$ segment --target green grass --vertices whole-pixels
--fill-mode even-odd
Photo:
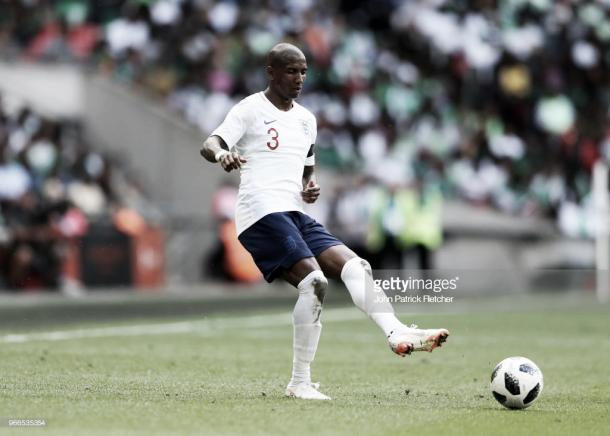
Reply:
[[[610,319],[607,307],[578,305],[574,308],[510,310],[471,310],[466,313],[439,314],[425,313],[405,318],[422,326],[448,327],[453,333],[447,345],[433,353],[417,353],[403,360],[391,353],[377,327],[352,310],[329,310],[313,371],[314,379],[322,382],[322,391],[333,397],[333,402],[305,402],[282,397],[290,374],[291,354],[291,326],[273,313],[266,325],[260,325],[261,315],[195,321],[192,332],[182,333],[72,339],[57,341],[38,340],[19,343],[0,343],[0,418],[45,418],[48,422],[46,429],[0,428],[0,434],[90,435],[279,434],[407,434],[422,435],[607,434],[610,405]],[[488,387],[490,373],[496,363],[511,355],[525,355],[538,364],[545,375],[545,388],[538,401],[528,410],[512,411],[502,408],[491,396]],[[88,328],[107,326],[93,323]],[[64,330],[77,329],[67,325]]]

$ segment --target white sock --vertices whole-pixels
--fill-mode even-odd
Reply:
[[[362,258],[357,257],[349,260],[344,266],[341,273],[341,278],[348,290],[355,305],[372,319],[383,331],[386,336],[389,336],[392,331],[404,327],[403,323],[396,318],[392,305],[388,302],[381,303],[375,302],[378,294],[374,292],[374,283],[370,264]]]
[[[328,282],[321,270],[316,270],[307,275],[298,285],[299,296],[293,311],[293,325],[294,329],[293,344],[293,365],[292,378],[288,386],[295,386],[301,383],[311,383],[310,366],[314,359],[320,337],[322,325],[320,319],[322,308],[322,302]]]

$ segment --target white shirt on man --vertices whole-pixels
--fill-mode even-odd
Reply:
[[[262,91],[248,96],[232,108],[221,125],[211,134],[221,137],[230,149],[234,149],[248,161],[242,165],[236,212],[236,226],[238,235],[263,217],[271,213],[289,211],[303,211],[303,202],[301,198],[303,167],[315,164],[314,156],[306,157],[316,138],[317,132],[316,120],[311,112],[294,101],[290,111],[282,111],[270,102]]]

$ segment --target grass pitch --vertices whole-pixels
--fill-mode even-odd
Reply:
[[[391,354],[382,334],[357,309],[328,309],[323,318],[323,335],[313,370],[313,378],[322,382],[322,391],[334,398],[332,402],[306,402],[283,397],[284,388],[290,376],[292,335],[289,312],[168,321],[67,326],[58,333],[31,332],[23,336],[9,336],[7,331],[0,332],[0,434],[91,435],[281,434],[496,435],[532,434],[539,435],[608,434],[610,410],[610,318],[608,308],[589,303],[546,310],[544,303],[525,308],[480,308],[457,313],[424,313],[400,316],[423,327],[447,327],[453,332],[448,343],[432,353],[416,353],[404,359]],[[531,408],[521,411],[504,410],[492,397],[488,387],[491,370],[497,362],[511,355],[525,355],[541,367],[545,380],[544,392]],[[6,418],[43,418],[48,422],[45,429],[7,428]]]

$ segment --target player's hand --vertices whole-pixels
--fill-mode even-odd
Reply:
[[[236,152],[227,152],[218,159],[218,161],[226,172],[230,172],[235,169],[240,169],[242,166],[242,164],[247,162],[247,160],[241,156]]]
[[[320,194],[320,186],[314,181],[311,179],[307,185],[301,193],[302,198],[305,202],[310,204],[315,202],[318,198]]]

